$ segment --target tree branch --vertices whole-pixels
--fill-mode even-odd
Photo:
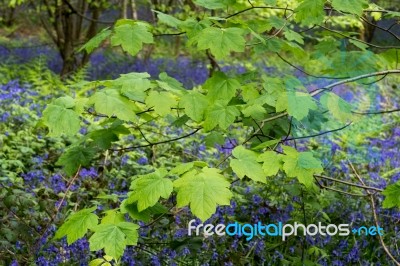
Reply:
[[[365,74],[358,76],[350,78],[340,81],[337,82],[327,86],[310,92],[311,96],[315,96],[327,90],[329,90],[335,87],[343,84],[348,83],[359,80],[371,77],[384,75],[393,74],[400,74],[400,69],[396,69],[392,70],[388,70],[384,71],[376,72]]]
[[[331,130],[325,131],[315,134],[304,136],[297,137],[287,138],[281,141],[289,141],[293,140],[302,139],[310,138],[319,136],[334,132],[336,132],[342,130],[346,128],[352,124],[352,122],[349,123],[339,128]]]
[[[373,47],[379,49],[400,49],[400,46],[383,46],[377,45],[363,41],[359,39],[349,36],[339,31],[334,30],[324,26],[320,25],[317,26],[326,30],[340,35],[346,38],[351,39],[358,42],[365,44],[371,47]]]
[[[140,145],[128,147],[116,149],[109,149],[112,151],[128,151],[140,148],[151,147],[156,145],[163,144],[176,141],[182,139],[186,138],[193,135],[202,129],[203,128],[197,128],[197,129],[190,133],[183,136],[167,140],[156,142],[150,144]]]
[[[312,77],[322,79],[345,79],[350,77],[339,77],[323,76],[319,76],[311,74],[307,72],[296,66],[283,57],[278,53],[275,54],[283,61],[292,67],[305,74]]]
[[[94,19],[86,16],[78,11],[69,1],[65,0],[62,1],[76,14],[82,18],[88,21],[103,24],[114,24],[115,21],[106,21]]]
[[[367,191],[368,194],[370,198],[372,212],[376,227],[379,228],[379,221],[376,208],[374,197],[374,193]],[[400,266],[400,264],[392,254],[384,242],[383,237],[379,234],[378,233],[378,237],[380,241],[381,245],[385,252],[390,258],[397,266]],[[351,168],[357,178],[364,187],[365,185],[365,184],[361,177],[353,165],[350,161],[348,161]]]
[[[351,182],[338,179],[337,179],[330,177],[327,176],[314,174],[314,177],[320,178],[336,182],[344,184],[355,187],[361,188],[367,190],[373,190],[378,192],[382,192],[383,190],[378,188],[362,185],[356,184]]]
[[[392,110],[384,110],[380,111],[364,112],[360,112],[352,111],[352,113],[360,115],[373,115],[389,113],[399,112],[400,110],[400,109],[394,109]]]

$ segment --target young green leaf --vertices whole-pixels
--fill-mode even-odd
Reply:
[[[240,113],[238,109],[234,106],[228,106],[226,101],[222,100],[219,100],[214,103],[212,107],[210,107],[206,113],[205,117],[205,121],[203,125],[203,126],[206,131],[210,131],[218,125],[223,129],[227,129],[234,122],[236,117],[240,115]]]
[[[341,11],[350,13],[355,14],[359,16],[361,16],[365,7],[366,9],[368,6],[368,2],[365,0],[332,0],[332,6],[336,9]]]
[[[147,73],[130,73],[128,74],[121,74],[121,77],[117,79],[112,81],[112,85],[121,88],[121,93],[125,96],[132,100],[136,101],[143,102],[146,96],[145,91],[152,87],[151,81],[149,79],[150,75]]]
[[[112,257],[117,259],[121,257],[127,245],[136,245],[138,238],[138,232],[139,226],[135,224],[126,222],[122,222],[115,224],[101,224],[92,229],[96,232],[89,238],[90,248],[91,251],[97,251],[103,248],[106,254]]]
[[[232,153],[235,158],[230,161],[230,165],[239,178],[244,178],[242,177],[247,176],[252,180],[264,183],[266,183],[266,176],[261,166],[257,161],[258,154],[252,151],[246,149],[242,146],[237,146]]]
[[[226,76],[223,72],[216,72],[212,77],[207,80],[202,87],[208,91],[207,96],[212,102],[221,99],[228,101],[232,99],[235,95],[238,88],[240,88],[240,84],[238,80],[234,78],[230,78]]]
[[[197,122],[201,122],[202,121],[204,117],[204,113],[208,106],[208,101],[206,97],[206,96],[195,91],[189,91],[188,93],[183,96],[182,97],[180,101],[180,107],[181,107],[185,108],[184,113],[193,120]]]
[[[161,12],[156,10],[151,10],[157,14],[157,17],[159,22],[167,25],[173,27],[177,28],[182,22],[182,21],[172,16]]]
[[[116,211],[117,210],[109,210],[104,212],[107,214],[101,220],[101,224],[117,224],[125,221],[124,214],[121,213]]]
[[[200,6],[204,7],[208,9],[222,9],[227,7],[230,3],[231,2],[232,4],[232,0],[196,0],[195,3]]]
[[[305,0],[300,3],[300,4],[295,10],[295,17],[296,21],[301,23],[303,25],[308,26],[306,25],[318,24],[322,23],[323,20],[325,16],[324,6],[325,4],[325,0]]]
[[[80,166],[88,166],[95,155],[96,154],[96,150],[92,148],[85,147],[81,145],[76,145],[78,146],[73,146],[68,148],[61,156],[56,163],[56,165],[62,166],[64,167],[64,171],[70,176],[74,175]]]
[[[106,150],[110,148],[112,143],[118,140],[118,134],[111,128],[107,128],[105,129],[101,129],[93,131],[86,135],[86,137],[94,141],[91,144],[92,147],[97,147],[103,150]]]
[[[136,121],[137,117],[135,112],[141,111],[140,110],[137,105],[124,96],[120,94],[118,90],[112,89],[107,89],[96,92],[93,96],[90,97],[88,104],[94,104],[95,109],[98,113],[106,115],[110,117],[116,115],[120,120],[131,121]]]
[[[266,109],[264,108],[262,104],[247,104],[242,110],[243,115],[246,117],[250,117],[256,120],[262,120],[265,116],[267,113]]]
[[[79,50],[80,51],[86,50],[87,53],[92,53],[95,49],[99,47],[102,42],[110,36],[111,32],[112,31],[108,28],[105,28],[87,42],[87,43],[82,46]]]
[[[81,238],[85,235],[88,230],[94,228],[98,223],[98,216],[92,213],[98,207],[94,206],[94,207],[87,209],[83,209],[75,213],[71,214],[63,224],[57,231],[55,235],[55,239],[59,239],[67,235],[67,241],[68,245],[72,244],[72,243]]]
[[[273,151],[266,151],[258,157],[258,161],[262,161],[263,163],[263,167],[264,173],[268,176],[275,176],[278,172],[278,171],[282,169],[283,163],[282,159],[282,155],[279,154]]]
[[[384,201],[383,202],[383,208],[389,208],[396,207],[400,207],[400,182],[398,182],[387,186],[382,193],[385,197]]]
[[[210,217],[215,213],[217,205],[229,205],[233,193],[229,190],[230,184],[220,173],[218,169],[205,167],[199,172],[195,170],[188,172],[178,179],[174,181],[174,186],[177,191],[177,206],[182,207],[189,204],[192,213],[204,221]]]
[[[299,153],[293,148],[285,146],[284,150],[286,154],[283,158],[284,163],[283,168],[288,177],[297,177],[300,183],[304,184],[305,186],[309,188],[312,186],[314,178],[312,175],[322,173],[323,169],[321,165],[321,161],[314,158],[311,152],[303,152]]]
[[[164,116],[171,113],[171,108],[175,106],[176,106],[177,103],[174,97],[171,93],[167,92],[163,92],[151,91],[146,99],[146,104],[148,108],[149,108],[153,107],[155,113],[161,116]]]
[[[351,110],[352,109],[350,104],[334,93],[329,92],[322,95],[322,96],[320,100],[321,104],[326,107],[333,116],[335,118],[342,122],[346,122],[347,120],[351,119],[352,115]]]
[[[290,30],[286,30],[284,33],[285,38],[289,41],[294,41],[300,44],[304,44],[304,41],[302,36],[298,33],[294,31]]]
[[[49,104],[46,108],[43,113],[43,121],[45,125],[49,128],[49,136],[61,136],[62,134],[71,135],[75,135],[79,131],[80,127],[80,120],[79,116],[75,111],[71,110],[59,105]]]
[[[181,163],[177,165],[177,166],[172,169],[171,169],[170,173],[176,175],[181,175],[193,169],[195,165],[194,166],[194,162],[189,162],[187,163]]]
[[[140,176],[132,182],[131,187],[133,191],[130,195],[127,202],[128,203],[138,202],[138,212],[145,210],[145,209],[154,205],[157,203],[160,197],[167,199],[171,194],[173,189],[173,185],[171,180],[165,177],[168,173],[168,171],[162,168],[163,169],[158,169],[154,172],[149,174]]]
[[[176,92],[184,91],[185,89],[183,86],[183,84],[174,78],[169,76],[168,75],[166,72],[163,72],[159,74],[159,80],[157,80],[157,84],[162,88],[167,91],[171,91]]]
[[[122,202],[120,206],[121,213],[128,213],[129,215],[132,219],[141,221],[146,222],[150,221],[152,215],[155,214],[160,214],[168,212],[168,209],[161,204],[157,203],[153,206],[146,209],[140,212],[139,212],[136,201],[135,203],[127,203],[127,199],[123,201]]]
[[[307,116],[310,110],[317,110],[317,105],[312,97],[308,93],[296,92],[291,90],[284,93],[277,99],[276,106],[276,111],[279,112],[287,110],[288,114],[292,116],[298,120],[301,120]]]
[[[114,33],[111,38],[111,45],[116,46],[121,45],[122,49],[128,53],[133,56],[135,55],[142,49],[143,43],[153,43],[153,38],[152,34],[148,30],[148,25],[144,23],[139,23],[137,22],[133,24],[128,23],[116,26],[114,29]]]
[[[224,143],[225,139],[223,135],[221,133],[213,131],[205,137],[205,145],[208,147],[215,147],[216,144],[222,145]]]
[[[239,28],[224,28],[208,27],[203,30],[197,35],[193,41],[197,41],[197,46],[199,50],[203,50],[210,49],[211,53],[215,55],[216,59],[223,59],[230,55],[230,52],[243,52],[245,48],[244,30]]]

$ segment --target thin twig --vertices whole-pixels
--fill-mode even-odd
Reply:
[[[379,49],[400,49],[400,46],[383,46],[377,45],[363,41],[359,39],[349,36],[339,31],[331,29],[327,27],[320,25],[317,26],[320,27],[326,30],[340,35],[348,39],[349,39],[362,43],[371,47],[373,47]]]
[[[339,77],[323,76],[319,76],[312,74],[309,73],[305,71],[299,67],[296,66],[282,56],[278,53],[275,54],[283,61],[292,67],[305,74],[312,77],[322,79],[345,79],[350,77],[346,76],[348,77]]]
[[[192,135],[193,135],[202,129],[201,127],[199,128],[198,128],[192,132],[183,136],[182,136],[175,138],[157,142],[155,142],[151,144],[140,145],[128,147],[116,149],[109,149],[112,151],[128,151],[140,148],[149,147],[161,144],[163,144],[175,141],[186,138]]]
[[[362,185],[356,184],[351,182],[338,179],[337,179],[330,177],[322,175],[315,174],[314,176],[318,178],[320,178],[336,182],[344,184],[355,187],[361,188],[367,190],[372,190],[380,192],[384,191],[383,190],[378,188]]]
[[[351,122],[347,124],[346,125],[336,129],[325,131],[315,134],[304,136],[288,138],[286,138],[281,142],[295,140],[300,139],[311,138],[316,137],[330,133],[331,133],[335,132],[340,131],[346,128],[352,124],[352,122]]]
[[[394,109],[392,110],[388,110],[378,111],[364,112],[360,112],[352,111],[352,113],[360,115],[373,115],[389,113],[399,112],[400,110],[400,109]]]
[[[374,194],[368,191],[366,191],[368,194],[370,198],[371,206],[372,211],[375,224],[378,229],[379,227],[379,221],[378,217],[375,203]],[[381,234],[377,234],[380,241],[381,245],[385,252],[390,258],[397,266],[400,266],[400,264],[392,254],[389,249],[384,242],[383,237],[382,238]],[[351,168],[357,178],[364,187],[365,185],[365,183],[354,166],[350,161],[348,161]]]
[[[46,233],[52,224],[60,210],[65,199],[74,182],[77,178],[79,174],[81,169],[81,165],[80,164],[76,173],[71,180],[68,185],[61,200],[57,206],[55,211],[51,217],[50,220],[47,225],[43,232],[40,236],[35,246],[37,247],[39,244],[42,238]]]
[[[369,195],[361,194],[359,194],[347,192],[345,191],[330,187],[323,185],[314,175],[314,178],[317,182],[320,187],[321,188],[337,192],[343,194],[351,196],[365,197]]]
[[[369,73],[361,75],[347,79],[343,80],[337,82],[316,90],[310,92],[311,97],[312,96],[315,96],[327,90],[331,90],[331,89],[340,85],[344,84],[363,79],[376,76],[379,76],[391,74],[400,74],[400,69],[395,69],[391,70],[381,71],[377,72]]]

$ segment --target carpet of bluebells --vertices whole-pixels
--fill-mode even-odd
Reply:
[[[71,142],[67,139],[48,138],[38,124],[43,109],[48,100],[57,96],[57,91],[51,95],[44,93],[24,79],[7,80],[7,75],[0,73],[1,86],[0,93],[0,143],[1,181],[0,206],[2,228],[0,234],[0,257],[10,258],[2,262],[12,265],[26,265],[32,262],[37,265],[85,265],[96,256],[103,256],[101,252],[90,254],[88,240],[84,238],[68,246],[65,239],[58,241],[53,240],[54,233],[68,214],[67,209],[78,209],[95,204],[99,205],[97,212],[118,206],[129,188],[128,177],[149,172],[154,159],[153,151],[144,149],[123,153],[111,153],[105,165],[96,164],[80,171],[78,180],[70,187],[68,200],[60,201],[67,189],[68,181],[59,168],[54,166],[63,149]],[[376,237],[366,236],[333,237],[327,236],[290,237],[286,242],[272,237],[260,238],[256,237],[247,242],[243,237],[187,237],[187,224],[192,218],[189,210],[172,208],[170,213],[155,223],[141,222],[139,246],[128,248],[122,258],[122,265],[194,265],[196,261],[201,265],[284,265],[302,258],[307,252],[307,257],[322,265],[390,265]],[[238,193],[229,206],[219,207],[216,213],[206,222],[213,224],[236,221],[250,223],[292,223],[296,222],[310,223],[327,222],[336,224],[349,223],[355,226],[374,225],[368,197],[352,197],[327,190],[318,196],[303,191],[300,186],[282,186],[282,177],[278,176],[267,185],[256,185],[240,181],[235,183],[232,189]],[[318,150],[318,155],[323,159],[325,172],[331,176],[355,181],[347,160],[352,161],[367,184],[379,188],[400,180],[400,131],[392,115],[382,116],[368,116],[362,121],[341,131],[297,142],[297,148]],[[133,72],[149,72],[153,77],[164,71],[180,81],[188,88],[203,83],[208,77],[207,63],[192,60],[183,57],[175,59],[146,59],[129,60],[111,56],[104,52],[97,52],[92,58],[86,74],[88,79],[113,78],[122,73]],[[233,131],[223,144],[207,150],[201,139],[183,139],[175,142],[170,150],[162,147],[158,150],[157,162],[160,166],[196,158],[215,164],[235,147],[240,137],[240,131]],[[46,46],[33,48],[7,49],[0,47],[0,60],[10,64],[27,64],[41,55],[49,70],[59,72],[60,59],[54,50]],[[400,258],[400,253],[396,244],[400,238],[399,226],[400,212],[378,208],[380,222],[386,233],[385,240],[394,255]],[[396,108],[396,96],[379,94],[369,96],[375,103],[370,109],[382,109],[382,102]],[[360,92],[341,87],[335,91],[349,102],[360,98]],[[310,90],[323,85],[328,81],[310,80],[301,73],[297,73]],[[179,136],[183,133],[173,127],[166,126],[164,130],[171,136]],[[246,71],[246,66],[239,65],[222,70],[241,72]],[[342,191],[365,193],[364,191],[338,185]],[[120,143],[135,143],[137,136],[129,136]],[[171,208],[176,201],[172,198],[164,204]],[[298,136],[308,133],[298,125]],[[82,128],[80,134],[86,134],[86,129]],[[264,71],[274,71],[265,66]],[[325,186],[333,185],[326,181]]]

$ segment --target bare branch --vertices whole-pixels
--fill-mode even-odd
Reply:
[[[176,141],[182,139],[186,138],[193,135],[202,129],[203,128],[197,128],[197,129],[190,133],[180,137],[175,138],[162,141],[156,142],[150,144],[140,145],[128,147],[116,149],[109,149],[112,151],[128,151],[140,148],[156,146],[156,145],[163,144]]]
[[[320,178],[336,182],[344,184],[355,187],[361,188],[367,190],[372,190],[380,192],[384,191],[383,190],[378,188],[372,187],[369,186],[356,184],[351,182],[338,179],[337,179],[330,177],[322,175],[319,175],[315,174],[314,177]]]
[[[288,138],[286,138],[283,140],[281,141],[288,141],[300,139],[303,139],[315,137],[335,132],[340,131],[346,128],[352,124],[352,122],[349,123],[339,128],[331,130],[325,131],[315,134],[304,136]]]

